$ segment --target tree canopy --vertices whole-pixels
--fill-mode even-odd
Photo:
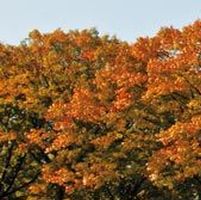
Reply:
[[[78,31],[70,31],[66,33],[59,29],[51,33],[41,33],[37,30],[33,30],[26,39],[17,46],[0,44],[0,181],[0,198],[38,200],[38,199],[73,200],[99,200],[176,199],[201,199],[201,21],[198,20],[180,30],[172,27],[163,27],[154,37],[138,38],[136,42],[131,44],[107,35],[100,36],[96,29],[89,29]]]

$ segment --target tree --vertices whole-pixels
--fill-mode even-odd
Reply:
[[[201,197],[200,182],[201,165],[200,161],[201,151],[201,108],[201,75],[200,71],[201,39],[201,22],[197,21],[193,24],[185,27],[181,30],[173,28],[162,28],[154,38],[139,38],[137,42],[131,45],[114,37],[104,36],[100,37],[96,30],[71,31],[67,33],[57,30],[52,33],[43,34],[36,30],[31,32],[28,39],[19,46],[0,45],[0,101],[1,111],[0,116],[1,128],[0,139],[2,160],[0,160],[2,181],[0,195],[10,198],[22,198],[32,200],[41,198],[58,199],[128,199],[197,199]]]

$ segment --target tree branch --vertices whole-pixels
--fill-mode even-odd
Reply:
[[[4,182],[3,181],[5,178],[7,171],[7,169],[9,166],[12,155],[12,151],[14,147],[14,143],[13,141],[9,147],[8,146],[8,151],[7,155],[5,159],[5,164],[3,172],[1,178],[0,182]]]
[[[18,174],[21,169],[21,167],[25,159],[26,155],[26,154],[22,157],[20,157],[17,163],[14,167],[14,170],[12,172],[14,173],[12,177],[11,176],[11,180],[8,187],[7,188],[4,193],[8,193],[10,189],[11,189],[16,179]]]
[[[18,187],[14,188],[11,190],[3,194],[3,196],[0,196],[1,197],[5,197],[13,193],[15,193],[15,192],[20,190],[21,189],[26,187],[35,181],[38,177],[40,173],[39,171],[34,177],[32,177],[34,178],[29,181],[25,183]]]

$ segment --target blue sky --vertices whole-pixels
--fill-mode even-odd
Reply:
[[[17,44],[25,38],[31,30],[38,29],[42,32],[49,32],[54,30],[60,28],[66,31],[74,29],[81,29],[85,28],[96,27],[99,32],[117,36],[119,38],[133,43],[138,36],[151,36],[158,31],[161,26],[168,26],[172,25],[179,28],[190,23],[199,18],[201,18],[201,0],[0,0],[0,4],[1,8],[0,13],[0,41],[9,44]]]

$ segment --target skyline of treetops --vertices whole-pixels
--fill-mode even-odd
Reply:
[[[96,29],[88,29],[65,32],[59,29],[49,33],[42,33],[38,30],[33,30],[25,40],[18,45],[10,45],[0,44],[0,199],[15,200],[133,200],[166,200],[170,199],[193,200],[201,200],[201,21],[197,20],[193,23],[182,28],[162,27],[154,37],[139,37],[135,43],[129,43],[107,35],[100,35]]]

